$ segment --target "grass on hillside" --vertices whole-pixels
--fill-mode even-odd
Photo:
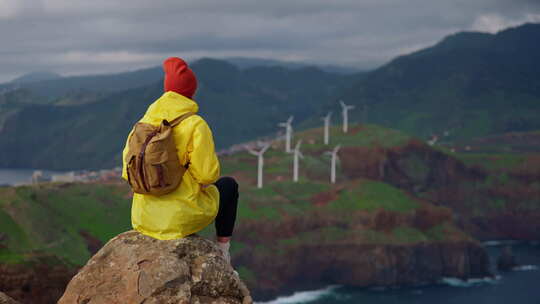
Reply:
[[[42,187],[24,186],[0,189],[0,227],[2,232],[6,231],[8,238],[7,249],[11,252],[9,256],[5,254],[0,257],[0,261],[12,259],[13,254],[21,254],[29,252],[41,252],[55,255],[70,263],[77,265],[83,265],[90,257],[86,241],[81,233],[85,232],[103,243],[119,233],[130,229],[130,209],[131,201],[127,194],[127,188],[118,186],[91,184],[50,184]]]
[[[505,170],[522,167],[526,165],[527,159],[527,154],[520,154],[510,153],[506,154],[502,153],[456,153],[455,156],[462,161],[468,166],[477,165],[492,171],[501,170]]]
[[[328,206],[330,208],[336,210],[347,210],[351,211],[358,210],[374,211],[380,209],[396,212],[407,212],[415,209],[419,207],[419,203],[409,196],[403,191],[385,183],[371,180],[359,180],[351,190],[342,192],[337,199],[332,201]]]

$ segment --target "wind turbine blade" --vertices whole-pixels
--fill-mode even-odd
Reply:
[[[339,100],[339,102],[341,105],[341,106],[345,108],[346,106],[346,104],[341,100]]]
[[[283,127],[287,127],[287,123],[279,123],[278,126]]]
[[[287,124],[291,124],[294,118],[294,116],[290,116],[288,120],[287,119]]]
[[[248,153],[249,153],[255,156],[258,156],[258,152],[254,150],[250,147],[246,145],[244,147]]]
[[[351,110],[355,108],[355,106],[350,105],[352,106],[347,106],[348,109]]]
[[[333,152],[331,151],[327,151],[322,154],[329,156],[332,156]]]
[[[304,158],[304,156],[302,152],[299,151],[297,152],[299,157],[302,159]]]
[[[336,153],[340,150],[341,146],[342,145],[337,145],[334,149],[334,153]]]
[[[295,150],[298,150],[300,147],[302,143],[302,140],[300,140],[296,143]]]
[[[268,144],[265,145],[260,152],[262,154],[264,154],[268,149],[268,148],[272,145],[268,143]]]

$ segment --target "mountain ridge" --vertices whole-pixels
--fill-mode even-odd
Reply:
[[[540,129],[540,38],[540,24],[526,24],[496,34],[474,33],[459,33],[446,37],[432,47],[399,57],[372,72],[347,75],[328,73],[314,66],[292,69],[277,66],[242,69],[227,61],[207,58],[194,62],[192,66],[199,78],[200,89],[195,99],[200,102],[201,113],[213,128],[218,149],[276,133],[279,129],[276,124],[291,115],[295,116],[295,129],[304,129],[320,125],[320,116],[339,109],[338,99],[357,107],[349,113],[350,121],[380,124],[425,138],[444,135],[446,141],[461,141],[489,135]],[[25,167],[30,166],[53,169],[97,168],[117,165],[123,137],[137,117],[142,116],[147,105],[162,93],[160,81],[162,73],[158,67],[150,69],[153,76],[146,75],[135,83],[126,78],[118,80],[118,91],[92,96],[92,92],[75,92],[58,99],[35,101],[51,107],[33,109],[25,102],[25,94],[37,94],[31,89],[18,97],[0,112],[0,149],[8,152],[0,156],[0,167]],[[70,129],[62,120],[71,120],[71,126],[99,132],[100,128],[114,132],[97,136],[95,141],[79,140],[72,143],[90,152],[98,142],[108,154],[94,157],[78,155],[71,157],[85,162],[65,161],[51,166],[46,160],[64,155],[63,159],[70,159],[62,150],[35,151],[30,155],[21,151],[32,144],[26,137],[17,135],[14,131],[30,134],[44,132],[38,123],[21,123],[21,111],[37,116],[40,110],[50,116],[43,118],[56,133],[45,130],[47,146],[64,147],[60,134]],[[67,110],[57,105],[70,105],[74,109]],[[28,162],[23,162],[19,155],[27,155]],[[111,133],[115,140],[104,139]],[[138,70],[132,77],[145,73]],[[96,86],[105,85],[103,78]],[[100,114],[109,119],[100,121]],[[87,126],[80,121],[93,122]]]
[[[540,38],[540,24],[528,24],[494,34],[474,33],[460,33],[449,36],[433,46],[395,59],[370,73],[343,92],[338,98],[357,107],[349,115],[351,120],[380,124],[426,138],[448,134],[447,140],[460,140],[514,131],[532,131],[540,128],[539,118],[540,108]],[[319,115],[337,106],[333,100],[323,108]],[[471,37],[482,37],[479,42]]]

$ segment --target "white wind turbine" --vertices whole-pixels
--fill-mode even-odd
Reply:
[[[327,145],[329,144],[329,129],[332,112],[329,112],[327,115],[322,118],[324,122],[324,144]]]
[[[294,116],[290,116],[288,120],[285,122],[277,124],[281,127],[284,127],[286,130],[286,143],[285,141],[286,147],[286,153],[291,153],[291,141],[293,129],[292,131],[292,125],[291,125],[294,118]]]
[[[302,142],[302,140],[299,140],[296,145],[294,150],[294,154],[293,173],[293,182],[297,182],[298,181],[299,161],[300,158],[304,158],[303,154],[300,151],[300,146]]]
[[[331,155],[331,171],[330,180],[332,184],[335,184],[336,180],[336,165],[338,157],[338,155],[337,154],[341,147],[342,146],[338,145],[331,151],[328,151],[324,154]]]
[[[270,143],[268,143],[264,145],[260,151],[256,151],[248,147],[247,148],[248,152],[253,155],[258,157],[258,169],[257,186],[259,189],[263,187],[263,173],[264,161],[263,156],[266,151],[270,146]]]
[[[356,107],[351,105],[347,105],[341,100],[339,101],[342,108],[343,122],[343,132],[346,133],[347,133],[348,129],[348,111],[353,109]]]

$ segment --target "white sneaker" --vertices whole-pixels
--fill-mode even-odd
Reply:
[[[224,242],[226,243],[221,242],[217,242],[218,247],[221,249],[222,255],[226,262],[230,265],[231,265],[231,260],[229,250],[230,246],[230,242]]]
[[[225,260],[233,270],[233,272],[239,279],[239,273],[235,270],[234,269],[231,264],[230,252],[229,251],[230,246],[230,242],[223,243],[221,242],[217,242],[218,246],[220,249],[222,253],[222,255]]]

